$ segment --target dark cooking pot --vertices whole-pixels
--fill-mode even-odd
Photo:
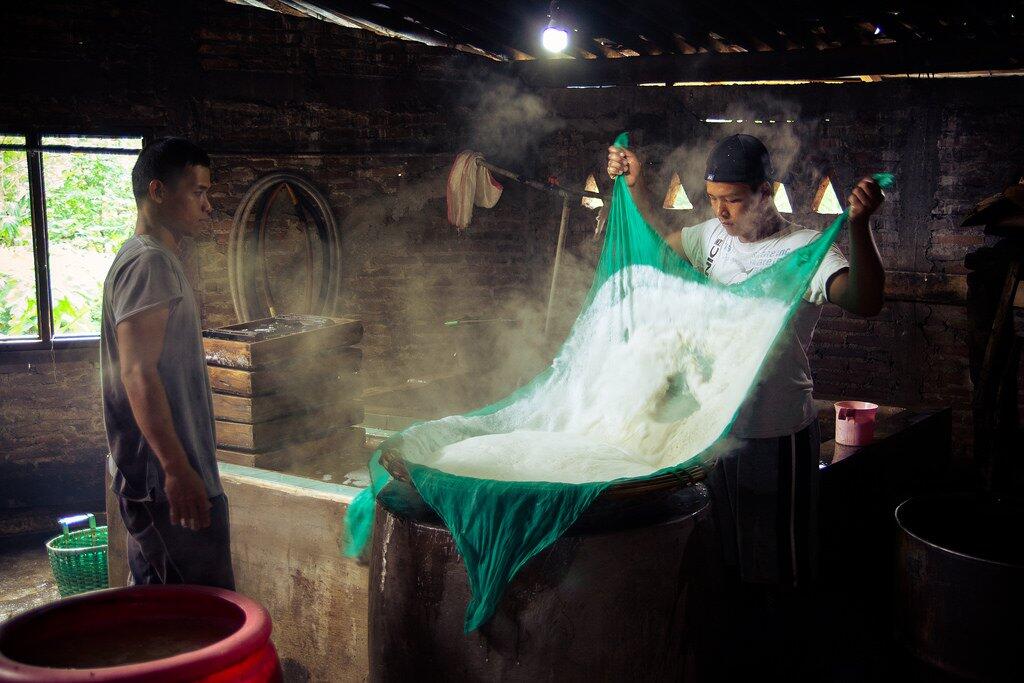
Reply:
[[[898,536],[896,625],[898,637],[916,657],[949,673],[977,680],[1021,680],[1024,670],[1021,646],[1024,642],[1024,511],[1022,503],[970,494],[947,494],[910,498],[896,509]]]

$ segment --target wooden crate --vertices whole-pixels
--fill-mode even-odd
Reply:
[[[255,370],[294,359],[300,359],[320,354],[326,350],[337,349],[359,343],[363,335],[362,321],[345,318],[332,318],[317,316],[283,315],[205,331],[203,340],[207,363],[212,365],[243,370]]]
[[[360,370],[362,359],[362,350],[355,347],[344,347],[329,352],[297,358],[289,362],[273,364],[265,369],[250,370],[208,365],[211,389],[215,392],[244,396],[256,396],[279,392],[317,392],[327,383],[343,382],[345,377]]]
[[[363,383],[362,378],[357,374],[349,374],[339,378],[329,377],[324,381],[304,386],[298,391],[285,391],[265,395],[245,396],[214,392],[213,397],[213,410],[216,419],[232,422],[257,423],[276,419],[290,415],[313,411],[319,408],[327,402],[358,399],[362,395]]]
[[[356,425],[363,421],[363,407],[361,401],[350,400],[331,406],[326,406],[319,411],[289,416],[264,422],[253,424],[215,420],[217,445],[231,449],[255,452],[264,452],[278,447],[290,441],[295,441],[303,435],[323,433],[328,428]]]
[[[365,450],[365,431],[359,427],[341,427],[300,441],[288,442],[274,449],[261,453],[253,453],[219,446],[216,452],[217,460],[228,463],[279,471],[283,471],[300,466],[304,463],[314,463],[332,457],[352,465],[352,469],[364,465],[371,454]]]

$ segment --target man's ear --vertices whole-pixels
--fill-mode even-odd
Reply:
[[[162,203],[166,189],[163,183],[157,179],[152,179],[148,186],[148,196],[150,200],[158,204]]]

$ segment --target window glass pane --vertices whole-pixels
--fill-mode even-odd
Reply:
[[[38,338],[39,332],[32,239],[31,216],[27,162],[27,155],[24,151],[0,150],[0,338]]]
[[[121,138],[86,136],[59,135],[61,136],[45,136],[40,140],[43,146],[67,146],[142,150],[142,137]]]
[[[135,156],[97,153],[43,153],[43,161],[49,246],[51,294],[55,336],[98,334],[100,329],[103,280],[119,247],[134,231],[136,212],[131,186],[131,169],[135,162]]]
[[[24,136],[8,135],[0,134],[0,144],[19,145],[25,145],[26,141]]]

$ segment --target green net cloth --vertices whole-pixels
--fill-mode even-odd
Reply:
[[[370,536],[376,495],[391,478],[379,462],[385,450],[401,457],[420,496],[446,523],[465,565],[472,594],[464,619],[467,633],[488,621],[509,582],[527,561],[560,537],[604,489],[623,480],[657,476],[701,462],[729,429],[776,340],[787,325],[822,260],[838,234],[847,214],[840,215],[818,238],[741,283],[727,287],[710,280],[672,250],[642,218],[622,177],[615,180],[606,229],[606,239],[587,299],[564,344],[548,369],[505,399],[471,413],[417,424],[385,441],[370,460],[371,486],[354,500],[347,515],[347,554],[359,555]],[[891,175],[874,176],[884,188],[892,184]],[[627,147],[627,135],[622,133],[614,144]]]

